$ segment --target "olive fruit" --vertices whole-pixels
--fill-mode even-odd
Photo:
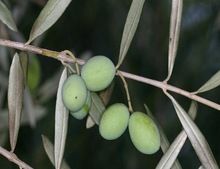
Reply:
[[[87,87],[90,91],[100,91],[104,89],[108,86],[109,86],[113,79],[115,75],[116,70],[114,65],[110,59],[104,56],[95,56],[88,60],[83,66],[81,71],[81,75],[85,82]]]
[[[87,96],[87,89],[85,84],[82,78],[78,75],[74,75],[76,74],[69,76],[65,81],[62,88],[62,96],[64,104],[70,111],[77,111],[85,104]]]
[[[120,103],[116,103],[107,108],[104,112],[101,118],[99,126],[99,131],[102,137],[108,140],[113,140],[119,137],[123,134],[126,129],[128,125],[129,117],[129,111],[126,105]]]
[[[141,112],[135,112],[130,116],[129,123],[129,131],[130,137],[135,147],[141,152],[145,154],[152,154],[154,153],[159,149],[160,145],[160,137],[158,129],[153,120],[147,115]]]
[[[88,114],[91,104],[91,98],[89,90],[88,92],[86,102],[81,109],[75,112],[71,111],[70,114],[74,117],[79,120],[82,120],[85,116],[86,118],[87,113]]]

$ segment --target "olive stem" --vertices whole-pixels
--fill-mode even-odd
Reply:
[[[79,66],[77,62],[77,60],[75,56],[72,52],[68,50],[64,50],[63,52],[64,52],[70,56],[71,56],[72,60],[73,58],[73,63],[75,63],[75,66],[77,74],[80,75]]]
[[[163,82],[148,78],[140,76],[126,72],[118,70],[117,72],[120,72],[123,76],[125,78],[130,79],[147,84],[159,88],[163,90],[168,90],[186,97],[208,106],[212,108],[220,111],[220,104],[218,104],[214,102],[199,96],[194,93],[181,89],[166,83],[167,82]],[[21,50],[24,51],[31,52],[33,53],[42,55],[56,59],[62,62],[73,63],[73,60],[66,55],[67,54],[60,55],[59,56],[60,52],[50,50],[37,47],[30,45],[26,45],[22,43],[18,42],[11,41],[3,39],[0,38],[0,45]],[[77,63],[80,65],[82,65],[86,62],[85,61],[81,59],[77,59]]]
[[[7,150],[0,146],[0,154],[7,158],[8,160],[18,165],[20,168],[25,169],[34,169],[31,167],[30,166],[19,159],[18,159],[16,155],[12,152],[7,151]]]
[[[133,110],[132,106],[129,92],[128,85],[124,77],[120,71],[116,71],[118,72],[116,73],[121,79],[123,83],[125,91],[126,91],[127,100],[128,104],[129,111],[132,112],[133,112]]]

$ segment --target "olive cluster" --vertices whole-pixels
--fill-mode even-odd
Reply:
[[[83,66],[81,70],[81,76],[74,74],[69,76],[64,83],[62,90],[62,95],[64,104],[70,111],[71,115],[78,119],[82,119],[88,114],[91,104],[91,99],[90,92],[96,92],[101,91],[108,87],[111,83],[114,78],[116,73],[116,69],[114,65],[111,60],[104,56],[95,56],[87,61]],[[141,112],[134,112],[130,115],[128,108],[125,104],[121,103],[115,103],[107,108],[103,113],[99,125],[99,129],[100,135],[104,138],[108,140],[112,140],[116,139],[122,135],[128,127],[131,140],[135,147],[141,152],[145,154],[153,154],[159,149],[160,145],[160,137],[159,132],[155,124],[152,119],[145,114]]]

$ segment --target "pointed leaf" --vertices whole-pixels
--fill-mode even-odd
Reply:
[[[107,105],[111,97],[114,87],[114,83],[111,83],[111,84],[108,88],[103,91],[101,91],[99,95],[105,106],[106,105]]]
[[[15,23],[12,17],[12,15],[8,8],[6,6],[1,0],[0,2],[0,20],[12,30],[15,31],[17,31],[17,28]]]
[[[92,103],[91,106],[89,113],[92,118],[95,122],[97,124],[99,124],[101,117],[102,113],[104,112],[105,108],[104,104],[100,98],[96,93],[91,92]]]
[[[144,104],[145,109],[150,118],[152,118],[152,119],[156,124],[158,128],[161,138],[161,148],[164,154],[166,153],[170,146],[170,144],[166,135],[161,126],[155,118],[146,104]],[[172,169],[182,169],[182,168],[178,160],[176,159],[172,167]]]
[[[187,138],[187,136],[183,130],[176,138],[169,148],[168,150],[161,159],[159,163],[157,165],[156,169],[170,169],[172,166],[184,144]]]
[[[202,86],[194,93],[200,93],[208,91],[217,87],[220,85],[220,70],[215,74]]]
[[[62,87],[67,77],[67,69],[65,68],[61,76],[58,88],[57,95],[56,103],[55,118],[55,128],[54,149],[55,163],[55,167],[56,169],[60,169],[61,164],[62,162],[65,146],[67,131],[68,125],[68,121],[69,113],[67,109],[64,105],[62,99]]]
[[[86,122],[86,127],[87,129],[91,128],[95,125],[95,121],[90,117],[92,116],[88,116]]]
[[[140,18],[142,10],[145,0],[133,0],[127,17],[123,32],[120,48],[118,64],[117,63],[118,68],[122,63],[125,57],[130,46],[132,40],[136,31]]]
[[[24,76],[21,64],[20,63],[20,59],[18,54],[16,53],[13,58],[12,63],[10,69],[9,77],[8,94],[8,98],[9,118],[9,128],[10,140],[11,150],[14,151],[17,141],[18,134],[20,125],[21,114],[22,108],[23,95],[24,87]]]
[[[191,103],[190,107],[188,111],[188,113],[192,120],[196,120],[195,119],[197,115],[198,106],[197,102],[193,100]]]
[[[42,135],[42,139],[44,148],[46,153],[50,160],[53,165],[55,166],[54,157],[54,148],[53,148],[54,146],[46,136]],[[64,159],[61,166],[61,169],[70,169],[70,167],[68,165],[65,161]]]
[[[169,169],[173,166],[176,166],[175,162],[179,153],[183,146],[187,138],[187,135],[183,129],[178,136],[175,139],[171,145],[163,156],[160,161],[157,165],[156,169]],[[192,101],[192,102],[189,109],[188,114],[192,117],[190,118],[195,119],[197,111],[197,103],[194,101]]]
[[[169,44],[168,62],[168,75],[166,80],[168,81],[172,73],[176,56],[178,44],[180,31],[181,22],[182,12],[183,4],[182,0],[172,0],[172,5],[170,21],[170,27]]]
[[[171,100],[175,109],[179,119],[184,129],[187,134],[190,141],[193,147],[201,162],[205,168],[213,169],[217,169],[219,168],[210,148],[205,138],[199,129],[196,125],[191,119],[185,111],[177,102],[169,93],[165,92],[166,94]]]
[[[70,0],[49,0],[45,6],[42,10],[40,14],[36,20],[31,30],[30,36],[28,42],[27,42],[28,44],[32,42],[32,41],[50,28],[61,16],[70,3],[72,1]]]

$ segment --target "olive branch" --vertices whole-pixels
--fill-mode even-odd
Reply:
[[[205,105],[217,110],[220,111],[220,104],[218,104],[214,102],[197,95],[195,92],[190,92],[179,88],[175,86],[171,85],[166,82],[162,81],[160,81],[137,75],[127,72],[120,70],[118,70],[116,75],[121,76],[125,78],[137,81],[146,84],[159,88],[162,90],[167,90],[181,95]],[[61,63],[65,62],[66,63],[74,63],[74,60],[68,56],[65,52],[59,52],[34,46],[32,45],[28,45],[23,43],[2,39],[0,37],[0,45],[20,50],[37,54],[54,59],[55,59],[61,62]],[[84,60],[80,59],[77,58],[77,63],[81,65],[82,65],[86,62]]]

